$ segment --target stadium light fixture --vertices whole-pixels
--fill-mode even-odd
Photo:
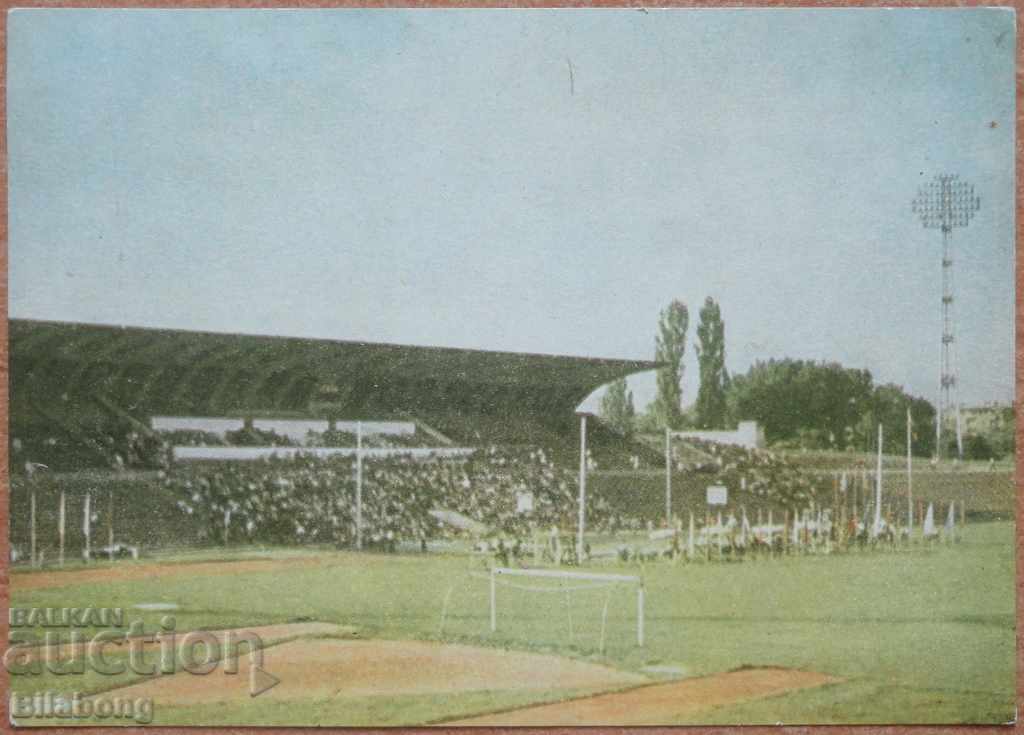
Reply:
[[[955,346],[954,283],[952,249],[952,231],[956,228],[966,228],[980,208],[980,197],[975,195],[974,186],[963,181],[956,174],[942,174],[934,177],[933,181],[919,188],[918,196],[912,201],[912,211],[918,215],[925,229],[940,229],[943,238],[941,311],[942,323],[939,394],[936,421],[936,458],[942,458],[942,438],[944,418],[954,412],[958,455],[962,460],[963,446],[958,388],[959,376]]]

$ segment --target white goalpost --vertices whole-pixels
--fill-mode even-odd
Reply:
[[[492,567],[490,574],[490,629],[492,633],[497,631],[497,588],[500,577],[531,577],[570,581],[592,582],[596,586],[623,584],[636,585],[637,593],[636,604],[637,646],[644,646],[644,619],[645,593],[642,578],[636,575],[611,574],[543,569]],[[551,592],[568,591],[569,588],[538,588],[537,591]],[[602,646],[603,648],[604,624],[608,609],[606,604],[602,620]]]

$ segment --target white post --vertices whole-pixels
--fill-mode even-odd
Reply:
[[[611,595],[611,588],[606,595],[602,613],[601,632],[600,639],[599,652],[603,655],[605,651],[606,630],[607,622],[607,616]]]
[[[113,492],[112,487],[108,492],[108,516],[107,520],[108,540],[108,552],[110,561],[113,561],[115,557],[114,546],[113,515],[114,509]]]
[[[672,522],[672,510],[671,506],[672,496],[672,486],[671,473],[672,469],[671,446],[671,430],[666,426],[665,435],[665,456],[666,478],[666,527],[670,529]]]
[[[58,556],[59,565],[63,567],[65,554],[65,536],[66,514],[66,497],[65,490],[61,488],[59,499],[58,530],[59,540],[59,558]]]
[[[912,481],[912,421],[910,408],[908,406],[907,413],[907,435],[906,439],[907,445],[907,491],[908,513],[908,538],[913,528],[913,504]]]
[[[689,526],[688,543],[687,551],[689,560],[693,559],[695,555],[694,545],[695,539],[695,522],[693,513],[691,509],[690,514]]]
[[[643,583],[638,586],[637,609],[637,643],[639,647],[644,647],[644,617],[645,593]]]
[[[494,568],[492,566],[490,577],[490,628],[492,633],[496,631],[496,573]]]
[[[91,495],[88,490],[84,496],[83,511],[84,555],[84,559],[88,562],[91,558]]]
[[[363,483],[362,460],[362,422],[358,420],[357,425],[356,471],[356,549],[362,549],[363,545],[362,538],[363,534],[362,511],[362,487]]]
[[[876,534],[880,531],[881,525],[882,482],[882,464],[883,460],[882,456],[883,444],[883,426],[879,422],[878,429],[878,439],[877,462],[874,525],[874,529]]]
[[[943,409],[942,390],[942,385],[944,378],[942,370],[940,368],[940,390],[938,399],[936,403],[936,452],[935,454],[936,460],[941,461],[943,455],[942,448]]]
[[[568,626],[568,637],[569,645],[572,646],[574,630],[573,627],[572,611],[571,596],[570,591],[567,587],[565,590],[565,597]]]
[[[861,490],[863,494],[862,498],[864,507],[862,512],[858,506],[857,512],[863,519],[866,528],[867,520],[867,513],[870,506],[869,494],[869,473],[865,466],[862,470],[862,475]]]
[[[577,545],[577,563],[581,564],[583,560],[584,546],[585,514],[586,486],[587,459],[586,454],[586,414],[581,414],[580,435],[580,455],[579,488],[578,532]]]
[[[32,483],[30,499],[30,549],[31,563],[34,568],[37,564],[37,543],[36,520],[36,488]]]

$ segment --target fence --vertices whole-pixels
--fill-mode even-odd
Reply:
[[[914,499],[945,506],[952,502],[966,501],[968,516],[975,520],[994,519],[1012,519],[1015,515],[1016,494],[1013,473],[1008,471],[919,471],[915,468],[913,476]],[[587,485],[588,494],[592,499],[603,498],[616,511],[659,524],[663,522],[665,514],[665,471],[646,471],[595,471],[588,474]],[[672,473],[673,492],[672,503],[674,516],[681,518],[692,512],[702,518],[706,508],[706,486],[711,483],[708,476],[698,473]],[[884,502],[898,504],[906,492],[906,474],[894,471],[884,471]],[[729,504],[738,508],[742,502],[750,511],[758,507],[783,511],[789,509],[783,504],[774,504],[767,500],[740,499],[735,488],[729,488],[731,501],[736,496],[737,502]],[[833,503],[834,472],[815,473],[820,481],[820,503]],[[850,472],[848,476],[848,494],[863,492],[856,487],[862,480],[862,472]],[[868,473],[869,485],[873,482],[873,473]]]
[[[10,515],[10,545],[21,559],[29,559],[32,542],[32,498],[35,497],[36,548],[46,561],[57,559],[59,554],[60,498],[63,490],[65,510],[64,535],[65,558],[69,561],[80,558],[87,545],[83,517],[88,494],[91,519],[92,551],[106,546],[108,542],[108,522],[112,521],[115,542],[149,549],[190,546],[201,543],[201,525],[181,512],[174,497],[165,491],[156,473],[119,473],[95,471],[63,474],[36,473],[32,478],[11,477],[9,501]]]

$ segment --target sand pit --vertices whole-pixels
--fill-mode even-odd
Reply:
[[[320,639],[291,641],[265,650],[262,669],[281,680],[278,685],[259,696],[281,700],[294,700],[324,697],[361,697],[378,695],[441,694],[488,690],[527,691],[549,691],[559,689],[611,689],[643,684],[650,680],[639,675],[560,657],[466,646],[408,641],[369,641]],[[220,702],[242,703],[250,701],[248,656],[240,659],[238,675],[226,675],[219,669],[205,676],[180,673],[146,681],[116,690],[120,696],[151,697],[158,707]]]
[[[740,670],[711,676],[639,687],[628,691],[604,694],[575,700],[529,707],[447,723],[444,725],[501,726],[634,726],[685,723],[691,721],[702,711],[715,707],[773,696],[796,690],[816,687],[836,682],[840,679],[819,673],[773,668],[757,668]]]
[[[280,559],[244,559],[236,561],[213,561],[170,563],[139,563],[126,561],[110,567],[86,567],[79,570],[66,570],[51,572],[29,572],[10,575],[11,591],[19,591],[86,584],[107,583],[177,576],[211,576],[252,572],[269,572],[281,570],[293,570],[297,568],[329,565],[333,561],[328,557],[302,556]]]

